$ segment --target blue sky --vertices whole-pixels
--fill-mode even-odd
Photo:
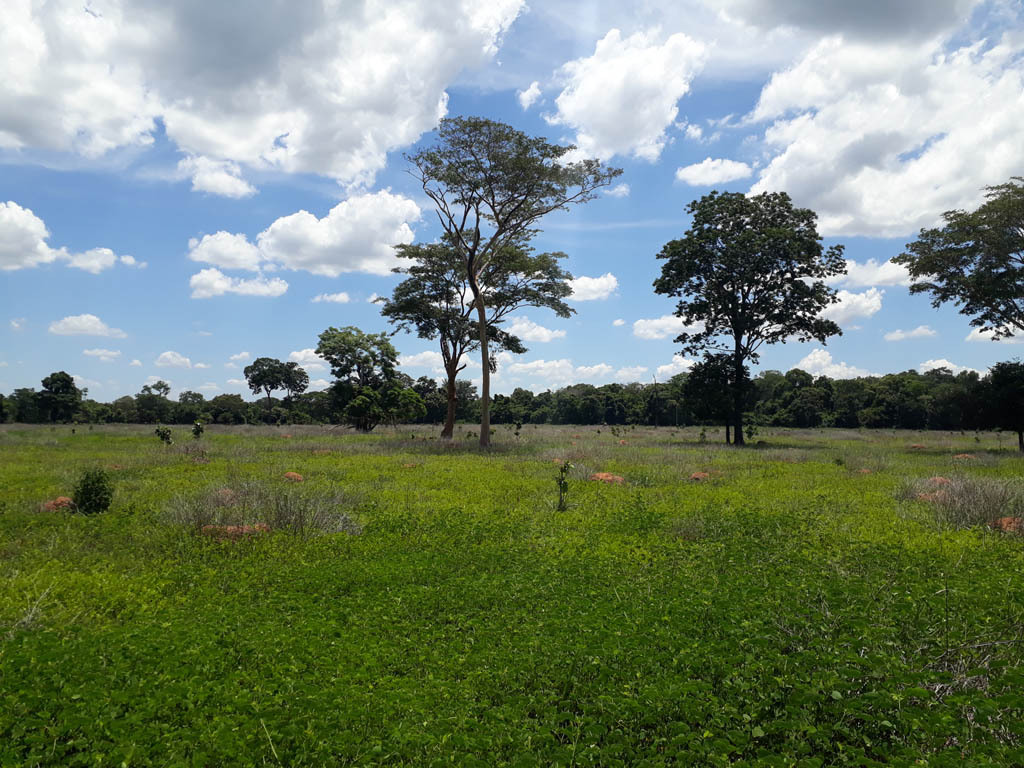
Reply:
[[[678,330],[672,300],[652,294],[660,247],[687,230],[686,204],[711,190],[788,192],[797,204],[817,211],[825,244],[844,243],[851,265],[833,315],[845,333],[823,345],[786,343],[765,349],[760,367],[844,376],[946,366],[979,369],[1020,355],[1019,344],[981,339],[952,307],[932,309],[926,297],[908,295],[906,275],[887,261],[945,210],[978,205],[984,187],[1024,173],[1024,15],[1019,1],[915,0],[894,4],[765,0],[616,3],[495,3],[351,2],[341,6],[268,0],[259,14],[208,3],[93,0],[37,4],[15,0],[0,35],[0,156],[0,393],[34,385],[53,370],[68,370],[99,400],[130,394],[156,378],[209,395],[246,391],[240,369],[257,355],[296,360],[307,367],[316,388],[326,386],[330,374],[312,354],[319,332],[331,325],[387,330],[372,299],[393,289],[391,247],[398,242],[432,241],[439,234],[431,206],[408,173],[403,154],[429,142],[440,115],[482,115],[558,141],[625,170],[615,187],[591,203],[543,220],[537,248],[567,252],[577,314],[566,321],[537,309],[520,310],[513,320],[530,351],[501,358],[493,390],[556,388],[570,383],[662,380],[688,366],[671,341]],[[438,374],[435,343],[398,335],[403,370],[414,376]]]

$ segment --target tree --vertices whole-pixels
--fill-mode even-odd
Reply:
[[[75,384],[72,376],[63,371],[52,373],[42,380],[42,389],[39,394],[40,405],[47,414],[49,422],[64,421],[70,421],[81,402],[87,390],[79,389]]]
[[[945,226],[921,230],[917,240],[906,245],[907,251],[894,258],[893,262],[906,266],[915,282],[910,287],[911,293],[931,293],[933,308],[949,301],[955,303],[963,315],[972,316],[969,324],[983,331],[990,331],[994,339],[1009,337],[1024,330],[1024,177],[1013,177],[1010,182],[985,188],[987,201],[974,211],[953,210],[943,213]]]
[[[765,193],[748,198],[741,193],[711,193],[687,206],[694,219],[683,238],[668,242],[657,256],[665,261],[661,276],[654,282],[655,292],[681,298],[675,313],[687,327],[676,339],[687,353],[713,352],[730,354],[732,367],[732,420],[735,445],[744,445],[742,414],[748,377],[743,373],[746,362],[757,362],[759,346],[789,340],[825,342],[828,337],[842,333],[838,325],[819,314],[838,298],[822,279],[845,273],[842,245],[823,250],[816,228],[816,214],[808,209],[794,208],[787,193]]]
[[[546,214],[593,199],[597,189],[610,183],[622,170],[601,167],[600,161],[590,159],[573,162],[562,162],[575,147],[550,144],[543,137],[531,137],[503,123],[475,117],[442,119],[439,125],[437,145],[407,157],[426,195],[434,202],[441,226],[463,262],[476,313],[482,371],[480,446],[490,445],[489,405],[491,364],[488,346],[487,287],[485,282],[488,266],[510,254],[510,247],[521,247],[535,231],[532,227]]]
[[[305,392],[309,384],[309,376],[303,368],[299,367],[297,363],[293,362],[288,362],[283,364],[282,388],[287,392],[287,396],[289,400]]]
[[[399,245],[396,249],[398,257],[412,260],[412,265],[392,270],[409,276],[395,288],[391,298],[384,300],[381,313],[402,330],[416,332],[419,337],[439,340],[446,380],[447,412],[441,435],[442,439],[453,439],[457,400],[456,377],[465,367],[464,355],[480,348],[479,322],[464,261],[458,250],[447,243],[421,245]],[[500,349],[519,354],[526,351],[521,339],[501,328],[500,324],[509,313],[526,306],[551,308],[559,317],[567,317],[575,312],[563,301],[572,292],[568,282],[572,276],[560,267],[558,261],[566,256],[562,253],[532,254],[529,248],[511,245],[506,247],[480,271],[478,282],[485,297],[487,341]]]
[[[735,380],[736,370],[730,357],[724,354],[705,354],[703,359],[692,366],[688,372],[683,388],[684,400],[696,419],[703,423],[716,423],[720,421],[725,424],[725,442],[730,444],[730,427],[735,425],[735,412],[728,397],[730,391],[750,392],[749,387],[738,386]],[[748,369],[744,365],[741,374],[745,383],[748,378]]]
[[[352,325],[340,329],[331,327],[320,334],[316,353],[329,362],[333,374],[338,380],[332,388],[332,395],[346,423],[359,430],[368,432],[382,422],[416,417],[424,408],[422,399],[401,381],[405,377],[397,372],[397,352],[386,333],[367,334]],[[401,393],[406,389],[416,401]]]
[[[988,379],[989,392],[987,400],[991,409],[990,420],[993,425],[999,428],[1017,433],[1019,450],[1024,452],[1024,364],[1018,361],[997,363],[991,367]]]
[[[245,367],[243,371],[249,387],[253,394],[266,393],[267,399],[267,405],[266,414],[269,416],[272,405],[272,392],[276,390],[285,389],[286,381],[288,374],[284,363],[277,359],[266,357],[258,357],[251,364]]]

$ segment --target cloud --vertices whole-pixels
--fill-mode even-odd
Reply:
[[[93,349],[84,349],[83,352],[84,355],[98,358],[102,362],[114,362],[122,353],[118,350],[112,350],[101,348],[95,348]]]
[[[849,288],[879,286],[910,286],[911,280],[908,270],[904,266],[895,264],[890,260],[880,263],[874,259],[869,259],[862,264],[852,260],[846,260],[846,274],[833,277],[826,282],[832,285],[843,285]]]
[[[674,315],[667,315],[656,318],[637,319],[633,324],[633,333],[635,337],[646,339],[664,339],[677,336],[688,329],[682,319]]]
[[[1024,60],[1019,55],[1020,45],[1009,32],[1003,40],[970,42],[949,49],[941,36],[917,41],[861,41],[834,36],[824,38],[791,67],[773,74],[749,119],[766,124],[763,146],[771,157],[751,192],[786,190],[795,200],[819,213],[819,230],[824,236],[855,235],[893,237],[910,235],[939,223],[942,211],[974,207],[983,200],[983,186],[1004,181],[1024,166],[1024,144],[1019,139],[1019,128],[1024,119]]]
[[[520,317],[512,318],[508,327],[508,331],[526,341],[535,342],[549,342],[556,339],[564,338],[566,335],[566,330],[555,330],[549,329],[531,321],[526,315]]]
[[[190,277],[191,299],[201,299],[230,294],[265,297],[278,297],[287,291],[288,283],[280,278],[268,278],[261,276],[250,279],[244,279],[228,276],[214,268],[206,268]]]
[[[620,327],[624,325],[625,324],[625,320],[621,318],[618,318],[613,321],[612,325],[616,327]]]
[[[158,367],[166,367],[191,368],[192,366],[190,359],[174,351],[165,351],[158,356],[154,363]]]
[[[128,335],[121,329],[109,327],[95,315],[88,314],[73,316],[68,316],[58,321],[52,322],[49,326],[49,332],[58,335],[88,335],[115,338],[124,338]]]
[[[74,2],[6,6],[0,41],[0,148],[70,153],[95,158],[122,148],[149,147],[160,132],[197,167],[193,182],[197,190],[238,195],[247,190],[234,168],[325,175],[345,184],[370,184],[392,150],[411,145],[447,112],[447,86],[462,73],[479,68],[492,59],[503,36],[523,7],[522,0],[500,0],[486,4],[463,0],[445,5],[396,0],[385,5],[269,2],[252,14],[211,3],[103,3],[101,12]]]
[[[443,371],[443,358],[440,352],[429,350],[409,355],[401,355],[398,359],[399,367],[422,368],[428,368],[434,371]]]
[[[618,369],[615,374],[615,378],[620,382],[627,383],[639,381],[649,370],[646,366],[629,366]]]
[[[601,363],[590,366],[579,366],[575,368],[575,373],[577,377],[577,381],[587,381],[602,380],[608,378],[614,370],[612,366],[606,363]]]
[[[884,291],[876,288],[871,288],[863,293],[856,293],[844,290],[838,292],[839,302],[828,307],[820,314],[823,318],[832,320],[841,326],[854,319],[871,317],[881,309]]]
[[[130,256],[118,257],[110,248],[94,248],[80,253],[70,252],[65,248],[53,249],[46,242],[50,234],[43,221],[30,210],[12,201],[0,202],[0,271],[13,271],[61,261],[74,268],[97,274],[119,262],[132,266],[145,267],[145,262],[137,262]],[[3,148],[2,118],[0,118],[0,149]],[[0,97],[0,107],[4,103]]]
[[[528,110],[541,96],[541,92],[538,81],[533,81],[528,88],[517,92],[517,98],[523,110]]]
[[[247,386],[247,381],[243,379],[231,378],[226,381],[227,385],[236,386],[243,386],[243,387]]]
[[[331,382],[322,378],[311,379],[307,388],[307,391],[322,391],[328,388],[331,384]]]
[[[27,323],[27,319],[23,317],[19,318],[12,318],[9,322],[9,326],[11,330],[16,332],[20,331],[24,329]]]
[[[913,329],[905,331],[898,329],[887,333],[883,336],[886,341],[900,341],[908,339],[934,337],[938,333],[927,325],[920,325]]]
[[[311,303],[320,303],[324,302],[333,303],[350,303],[350,297],[348,293],[344,292],[337,292],[339,293],[328,294],[322,293],[311,299]]]
[[[572,292],[569,298],[574,301],[603,300],[614,294],[618,287],[618,281],[615,275],[609,272],[597,277],[580,276],[569,281]]]
[[[229,360],[233,362],[239,362],[244,361],[250,359],[250,353],[247,351],[243,351],[230,356],[229,355]]]
[[[138,359],[133,359],[129,364],[130,366],[135,367],[142,367],[142,362]]]
[[[189,240],[188,258],[193,261],[210,264],[218,268],[254,271],[260,271],[262,257],[257,247],[251,244],[244,235],[220,231],[214,234],[203,236],[201,240],[193,238]]]
[[[394,245],[411,243],[415,237],[410,224],[420,219],[420,208],[412,199],[383,190],[372,194],[355,195],[337,204],[322,219],[304,210],[277,219],[258,235],[254,246],[244,235],[220,232],[190,241],[188,258],[226,269],[260,270],[281,268],[308,271],[313,274],[334,277],[346,272],[360,272],[387,276],[398,262],[394,254]]]
[[[797,363],[794,367],[805,371],[813,376],[826,376],[833,379],[845,379],[877,375],[864,369],[849,365],[845,363],[833,361],[832,355],[825,350],[817,347]]]
[[[990,330],[985,331],[975,328],[965,337],[965,341],[970,342],[981,342],[985,341],[1006,344],[1011,344],[1024,343],[1024,332],[1011,337],[1004,337],[997,340],[992,338],[994,332]]]
[[[179,161],[178,170],[184,174],[192,177],[192,190],[235,199],[248,198],[258,191],[241,177],[241,170],[238,164],[229,160],[215,160],[200,156],[189,156]]]
[[[681,354],[674,354],[670,363],[663,365],[657,367],[656,372],[657,377],[663,380],[687,371],[694,365],[695,361],[684,358]]]
[[[678,114],[678,102],[689,90],[691,80],[702,68],[707,52],[706,46],[682,33],[673,34],[662,43],[658,31],[638,32],[624,39],[619,29],[612,29],[596,45],[593,55],[567,62],[556,74],[564,86],[556,100],[557,112],[546,117],[550,123],[571,127],[576,133],[575,140],[580,155],[606,160],[615,155],[632,156],[653,162],[657,160],[668,140],[665,130],[673,124]]]
[[[707,157],[706,159],[696,164],[678,168],[676,172],[676,179],[691,186],[710,186],[746,178],[752,175],[753,169],[745,163],[726,159],[714,159]]]
[[[216,383],[212,382],[208,382],[196,387],[196,391],[205,392],[217,392],[220,388]]]
[[[605,190],[604,194],[611,197],[620,198],[624,198],[630,196],[630,185],[626,183],[621,183]]]
[[[944,359],[932,359],[920,363],[918,367],[919,372],[924,373],[941,368],[947,369],[954,374],[958,374],[964,372],[973,372],[981,375],[983,372],[973,368],[956,364]]]
[[[192,366],[197,369],[207,369],[211,368],[211,365],[207,363],[196,363]]]
[[[77,374],[71,374],[75,385],[81,389],[94,389],[102,386],[101,382],[84,377]]]
[[[527,362],[515,362],[505,366],[504,373],[511,378],[526,376],[531,380],[540,380],[552,386],[565,386],[577,382],[576,370],[570,359],[563,359],[547,361],[549,360],[540,359]]]
[[[291,352],[288,357],[288,361],[297,363],[301,367],[309,371],[320,371],[328,369],[327,361],[318,355],[312,347]],[[235,356],[230,359],[234,360]]]

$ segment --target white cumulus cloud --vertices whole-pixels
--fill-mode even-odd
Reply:
[[[330,303],[350,303],[350,295],[346,292],[338,292],[331,294],[323,293],[319,294],[312,299],[311,300],[312,303],[321,303],[325,302]]]
[[[845,379],[871,376],[876,375],[867,370],[841,362],[834,361],[831,354],[822,348],[815,348],[794,366],[814,376],[826,376],[833,379]]]
[[[98,358],[102,362],[114,362],[122,353],[118,350],[112,350],[101,348],[94,348],[92,349],[84,349],[83,352],[84,355]]]
[[[174,351],[165,351],[158,356],[154,363],[158,367],[192,368],[192,364],[189,358]]]
[[[549,342],[566,336],[566,331],[549,329],[534,322],[524,315],[520,317],[512,318],[508,327],[508,331],[526,341],[535,342]]]
[[[630,155],[653,162],[658,158],[669,139],[665,131],[676,121],[679,100],[689,91],[692,79],[702,68],[707,52],[704,44],[682,33],[676,33],[663,40],[657,30],[638,32],[624,38],[619,29],[612,29],[597,43],[593,55],[566,62],[557,74],[564,86],[556,101],[557,113],[546,117],[550,122],[570,127],[576,131],[575,141],[581,155],[606,160],[615,155]]]
[[[517,98],[523,110],[528,110],[541,96],[541,91],[538,81],[533,81],[528,88],[517,92]]]
[[[1005,337],[998,339],[993,339],[993,331],[983,331],[977,328],[973,328],[965,338],[965,341],[972,342],[980,342],[985,341],[1006,344],[1011,344],[1024,343],[1024,333],[1019,333],[1011,337]]]
[[[838,291],[839,302],[828,307],[820,314],[824,318],[832,320],[841,326],[854,319],[870,317],[878,312],[882,307],[882,298],[885,291],[874,288],[870,288],[869,290],[859,293],[842,290]]]
[[[83,314],[74,316],[68,316],[58,321],[52,322],[49,326],[49,332],[58,335],[88,335],[115,338],[124,338],[128,335],[121,329],[108,326],[94,314]]]
[[[620,368],[616,371],[615,376],[616,380],[625,383],[635,382],[641,380],[649,370],[646,366],[628,366]]]
[[[614,274],[609,272],[597,277],[580,276],[569,281],[572,292],[569,298],[574,301],[603,300],[614,294],[618,287],[618,280]]]
[[[936,331],[927,325],[920,325],[915,328],[910,330],[904,330],[898,329],[884,334],[884,339],[888,341],[900,341],[908,339],[933,337],[937,335]]]
[[[230,294],[265,297],[276,297],[286,293],[289,284],[281,278],[268,278],[261,276],[249,279],[245,279],[229,276],[214,268],[206,268],[190,277],[191,299],[201,299]]]
[[[848,288],[883,286],[908,286],[912,282],[908,270],[904,266],[895,264],[890,260],[880,263],[874,259],[869,259],[863,263],[859,263],[853,260],[846,260],[846,274],[836,276],[828,280],[829,285],[842,285]]]
[[[678,168],[675,175],[678,180],[692,186],[710,186],[746,178],[752,175],[753,169],[745,163],[728,159],[708,157],[699,163]]]
[[[633,322],[633,333],[635,337],[646,339],[664,339],[677,336],[688,329],[681,318],[674,315],[667,314],[657,318],[642,318]]]
[[[301,367],[309,371],[320,371],[328,369],[327,361],[318,355],[313,348],[306,348],[290,352],[288,357],[288,361],[297,363]],[[237,359],[232,356],[232,360]]]
[[[954,374],[958,374],[964,372],[972,372],[982,374],[982,372],[970,367],[960,365],[953,363],[946,359],[933,359],[922,362],[918,367],[918,371],[924,373],[941,368],[947,369]]]
[[[680,354],[674,354],[670,363],[663,365],[657,367],[656,372],[658,378],[664,380],[676,375],[687,371],[694,365],[695,361],[687,359]]]
[[[238,164],[229,160],[215,160],[200,156],[189,156],[179,161],[178,168],[180,172],[192,178],[192,190],[235,199],[248,198],[258,191],[241,177],[241,169]]]
[[[618,318],[613,321],[612,325],[616,327],[620,327],[624,325],[625,325],[625,320],[621,318]]]
[[[141,360],[137,359],[133,359],[129,364],[130,366],[135,367],[142,367],[143,364],[142,364]]]
[[[630,196],[630,185],[626,183],[621,183],[605,190],[604,194],[611,197],[620,198],[624,198]]]

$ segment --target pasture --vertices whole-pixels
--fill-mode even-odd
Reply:
[[[1024,516],[1023,460],[1012,435],[762,429],[746,450],[723,446],[721,432],[665,428],[498,427],[491,452],[480,453],[467,426],[446,446],[426,427],[379,429],[368,436],[317,427],[211,427],[196,441],[185,427],[173,428],[174,445],[161,445],[150,427],[3,426],[0,439],[0,765],[203,766],[247,765],[712,766],[1023,765],[1024,750],[1024,536],[991,529],[997,518]],[[71,491],[83,469],[106,468],[116,487],[110,511],[89,516],[39,506]],[[204,525],[270,526],[234,540],[201,533]],[[559,464],[571,461],[566,511],[557,510]],[[623,477],[621,485],[591,481],[597,471]]]

